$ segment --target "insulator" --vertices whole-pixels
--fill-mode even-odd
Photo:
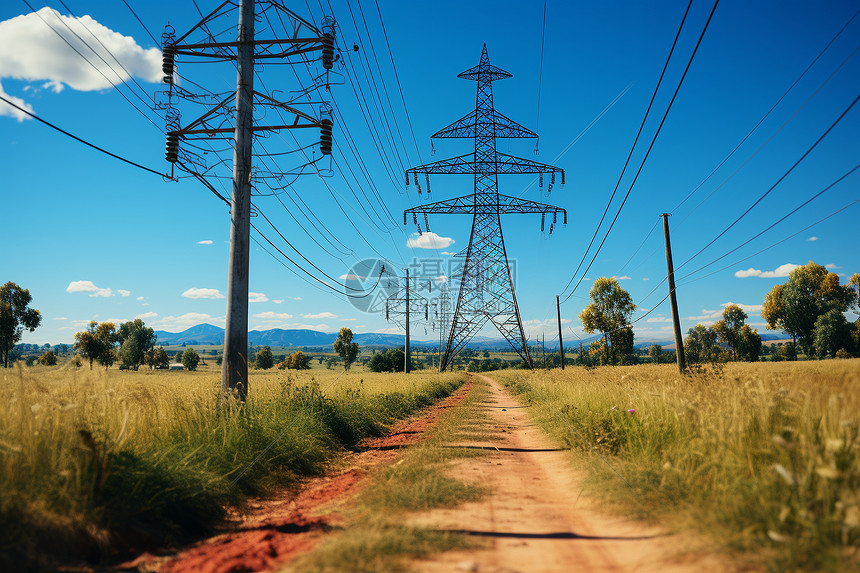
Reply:
[[[549,235],[553,235],[552,234],[554,228],[554,224],[551,224],[549,230]]]
[[[166,149],[165,156],[166,160],[172,163],[177,163],[178,158],[179,135],[175,132],[167,132]]]
[[[428,320],[429,318],[429,310],[427,305],[425,305],[425,320]]]
[[[563,224],[566,225],[567,225],[567,213],[565,210],[563,213]]]
[[[426,212],[423,213],[425,225],[425,231],[426,229],[429,233],[429,221],[428,216]]]
[[[557,210],[553,212],[553,224],[557,223]]]
[[[420,185],[416,181],[417,191],[420,197],[421,193],[422,195],[422,189]]]
[[[173,76],[175,71],[175,58],[176,48],[172,45],[165,45],[163,49],[163,60],[162,69],[164,74],[163,82],[167,84],[174,84]]]
[[[550,184],[551,185],[555,184],[555,171],[554,169],[551,173],[551,177]]]
[[[409,175],[408,171],[406,174],[406,186],[408,187],[410,183]]]
[[[388,322],[389,318],[389,310],[388,303],[386,300],[386,319]]]
[[[407,216],[405,212],[404,213],[403,217],[404,223],[402,224],[406,225],[407,223]]]
[[[541,222],[541,232],[543,232],[545,228],[545,213],[542,213]]]
[[[353,51],[356,52],[360,51],[359,50],[359,48],[358,44],[354,43],[353,47]]]
[[[332,149],[332,137],[333,123],[331,119],[326,118],[321,120],[320,125],[321,134],[320,135],[320,150],[323,155],[331,155]]]
[[[413,215],[413,220],[414,224],[418,225],[417,215],[416,213],[412,213]]]
[[[432,292],[432,280],[428,280],[428,292]]]
[[[543,187],[543,173],[540,173],[539,176],[539,188],[542,189]]]
[[[334,38],[332,34],[328,33],[324,33],[322,36],[322,57],[323,67],[327,70],[333,69],[334,51]]]
[[[552,189],[552,183],[550,183],[547,188],[547,194],[550,194]]]
[[[431,192],[430,184],[430,180],[429,173],[425,174],[426,180],[426,184],[427,192],[428,196]]]
[[[418,181],[417,172],[413,172],[414,182],[414,183],[417,187],[419,185]]]
[[[565,174],[564,170],[561,170],[561,184],[562,186],[565,185]]]

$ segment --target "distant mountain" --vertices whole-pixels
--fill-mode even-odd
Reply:
[[[196,344],[200,345],[219,344],[223,344],[224,340],[224,329],[210,324],[199,324],[179,333],[172,333],[164,331],[155,331],[157,339],[157,344],[163,345]]]

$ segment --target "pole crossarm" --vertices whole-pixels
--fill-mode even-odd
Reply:
[[[477,133],[478,116],[477,111],[473,111],[433,134],[430,139],[443,138],[474,138]],[[494,129],[496,138],[538,138],[537,134],[493,109],[493,115],[491,119]]]
[[[567,224],[567,213],[566,209],[551,205],[506,195],[498,194],[498,203],[484,204],[476,202],[475,194],[417,206],[404,211],[404,225],[408,214],[496,214],[526,214],[530,213],[553,214],[559,213],[563,214],[563,223]]]

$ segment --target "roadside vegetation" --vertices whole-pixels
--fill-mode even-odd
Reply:
[[[5,369],[0,372],[0,397],[5,409],[0,425],[0,570],[18,570],[84,561],[97,562],[123,556],[123,552],[185,541],[210,532],[224,518],[228,506],[241,504],[248,496],[269,493],[271,487],[290,487],[302,476],[318,474],[340,453],[365,437],[382,435],[390,423],[452,393],[462,382],[462,374],[417,373],[406,378],[381,374],[289,371],[251,374],[254,391],[244,406],[219,397],[217,373],[191,372],[91,370],[68,363],[64,366]]]
[[[409,560],[444,551],[480,546],[480,542],[460,534],[424,528],[409,522],[412,514],[434,508],[455,506],[461,503],[480,499],[485,493],[479,484],[471,484],[445,475],[446,466],[458,459],[486,455],[481,449],[451,448],[450,443],[469,441],[470,428],[488,423],[485,415],[475,405],[486,399],[488,388],[487,383],[475,378],[475,387],[458,407],[448,410],[437,426],[429,432],[427,439],[407,449],[395,464],[380,469],[370,484],[359,496],[343,531],[325,538],[317,548],[288,565],[285,571],[327,573],[393,573],[408,570]],[[487,440],[482,434],[478,439]]]
[[[712,537],[718,546],[752,563],[765,564],[770,571],[853,571],[860,567],[860,436],[857,413],[860,409],[860,360],[820,361],[769,363],[734,363],[694,367],[688,376],[681,376],[673,365],[647,365],[526,372],[508,370],[492,374],[529,405],[538,422],[556,439],[574,450],[574,460],[589,472],[594,494],[603,496],[621,512],[663,522],[678,530],[692,528]]]

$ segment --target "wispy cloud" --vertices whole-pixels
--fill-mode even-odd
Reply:
[[[736,271],[734,274],[735,277],[740,278],[756,277],[763,278],[776,278],[789,276],[790,272],[800,266],[795,264],[787,263],[777,267],[775,270],[769,271],[763,271],[751,267],[750,269]]]
[[[145,298],[143,296],[139,296],[135,299],[141,301],[145,300]]]
[[[252,315],[253,317],[263,321],[282,320],[287,320],[293,318],[293,315],[286,313],[276,313],[272,311],[267,311]]]
[[[623,275],[621,276],[614,276],[610,277],[612,278],[619,281],[622,280],[632,280],[630,276]]]
[[[151,325],[163,330],[174,331],[180,331],[202,323],[208,323],[223,327],[225,323],[225,317],[214,317],[208,314],[192,312],[177,316],[167,316],[152,323]]]
[[[66,317],[54,317],[53,320],[58,321],[64,321],[69,319]]]
[[[114,295],[110,288],[102,288],[98,287],[91,281],[71,281],[66,290],[67,292],[72,293],[82,292],[89,293],[89,297],[109,297]]]
[[[825,268],[830,269],[840,269],[843,267],[837,265],[833,263],[830,263],[825,265]]]
[[[191,288],[183,292],[181,296],[193,299],[217,299],[226,298],[219,291],[218,289],[204,288]]]
[[[808,241],[817,241],[820,239],[816,236],[812,236],[806,239]]]
[[[265,302],[269,301],[268,297],[263,293],[249,292],[249,302]]]
[[[210,245],[214,243],[212,242],[214,241],[206,239],[208,240],[202,240],[197,242],[197,244],[202,245]]]
[[[309,313],[300,315],[304,318],[309,319],[330,319],[337,318],[337,315],[327,311],[322,313],[313,314]]]
[[[281,304],[285,301],[282,299],[275,299],[270,302],[272,302],[276,304]]]
[[[454,238],[440,236],[433,232],[428,231],[421,234],[413,233],[407,240],[406,248],[439,249],[444,249],[455,243]]]
[[[131,292],[127,290],[122,289],[118,289],[117,292],[123,297],[125,297],[130,296]]]
[[[441,254],[444,255],[450,256],[454,256],[458,253],[446,251],[442,251]]]
[[[357,275],[353,273],[348,273],[339,276],[340,281],[341,280],[354,280],[358,281],[360,280],[364,280],[368,277]]]
[[[136,315],[135,318],[136,319],[146,320],[157,317],[159,315],[156,313],[151,311]]]

